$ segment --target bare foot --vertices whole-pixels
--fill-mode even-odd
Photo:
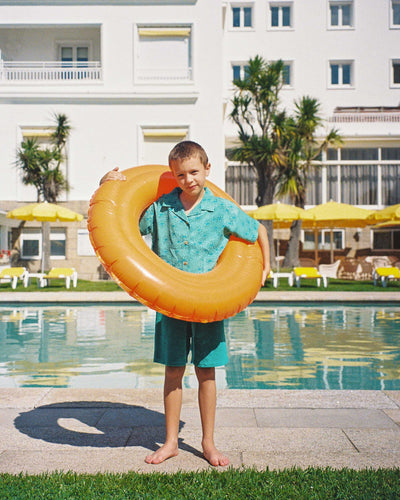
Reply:
[[[159,464],[166,460],[170,458],[178,455],[178,447],[175,445],[170,445],[166,443],[153,453],[149,455],[145,458],[145,462],[149,464]]]
[[[213,444],[208,446],[204,445],[203,446],[203,454],[206,459],[211,465],[216,466],[227,466],[229,463],[229,458],[225,457]]]

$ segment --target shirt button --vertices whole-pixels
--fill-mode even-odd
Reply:
[[[186,261],[184,261],[183,264],[186,265],[189,263]]]
[[[184,244],[187,245],[188,245],[188,241],[184,241]]]

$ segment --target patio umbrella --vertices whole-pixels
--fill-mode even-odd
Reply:
[[[308,218],[308,216],[305,209],[283,203],[279,203],[262,206],[255,210],[249,213],[250,216],[258,220],[269,220],[273,221],[273,226],[277,229],[289,227],[294,220],[298,220]],[[279,272],[279,236],[277,242],[277,269]]]
[[[397,205],[392,205],[385,208],[381,210],[374,211],[373,213],[369,215],[367,219],[369,220],[371,224],[376,223],[394,221],[400,221],[400,204],[395,204]]]
[[[54,222],[58,221],[62,222],[79,221],[83,220],[83,215],[75,212],[65,207],[56,204],[46,202],[34,203],[22,206],[8,212],[7,214],[7,218],[29,221],[42,221],[42,231],[43,243],[41,269],[44,273],[45,263],[47,266],[50,256],[50,231],[49,222]]]
[[[364,227],[371,224],[367,219],[374,211],[361,208],[350,204],[340,203],[329,201],[329,202],[319,205],[305,211],[309,217],[303,221],[303,228],[308,229],[314,229],[315,235],[315,260],[318,260],[318,254],[317,233],[319,229],[330,229],[330,251],[331,263],[333,263],[333,228]]]

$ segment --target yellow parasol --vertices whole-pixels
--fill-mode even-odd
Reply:
[[[82,221],[84,216],[65,207],[51,203],[45,202],[41,203],[33,203],[19,207],[7,213],[7,218],[11,218],[28,221],[48,221],[52,222],[59,221],[63,222],[74,221]]]
[[[279,203],[262,206],[255,210],[249,213],[250,216],[258,220],[269,220],[273,221],[273,226],[277,229],[290,227],[291,223],[295,220],[305,219],[310,218],[307,213],[307,211],[299,207],[277,202]],[[277,268],[279,272],[279,236],[277,242]]]
[[[318,257],[317,230],[325,228],[330,229],[330,243],[331,261],[333,264],[333,229],[336,228],[364,227],[372,223],[366,219],[373,213],[373,210],[369,210],[348,204],[329,201],[329,202],[319,205],[305,211],[309,217],[303,221],[303,229],[314,229],[315,233],[315,261]]]
[[[75,212],[65,207],[56,204],[45,202],[40,203],[34,203],[22,206],[8,212],[7,214],[7,218],[29,221],[41,221],[42,225],[43,247],[41,268],[43,272],[49,261],[50,255],[50,233],[49,222],[54,222],[58,221],[62,222],[79,221],[83,220],[83,215]]]
[[[395,204],[397,205],[392,205],[385,208],[381,210],[374,211],[368,218],[370,224],[379,223],[379,222],[400,221],[400,204]]]

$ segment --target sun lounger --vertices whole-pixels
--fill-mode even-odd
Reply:
[[[78,276],[76,270],[73,268],[52,268],[47,275],[42,276],[41,281],[43,286],[47,286],[50,280],[55,279],[65,279],[65,285],[67,289],[69,289],[72,281],[73,288],[77,286],[77,280]]]
[[[320,273],[317,268],[313,267],[296,267],[293,271],[293,275],[294,281],[299,288],[302,280],[300,279],[316,279],[318,288],[320,285],[322,279],[323,283],[323,286],[326,288],[328,284],[328,278]]]
[[[24,287],[27,287],[28,283],[28,272],[25,267],[11,267],[3,269],[0,273],[0,283],[5,282],[10,282],[12,289],[16,289],[19,278],[23,283]]]
[[[374,285],[378,285],[377,284],[380,279],[383,287],[386,287],[389,280],[400,280],[400,269],[396,267],[379,267],[375,269],[373,273]]]

